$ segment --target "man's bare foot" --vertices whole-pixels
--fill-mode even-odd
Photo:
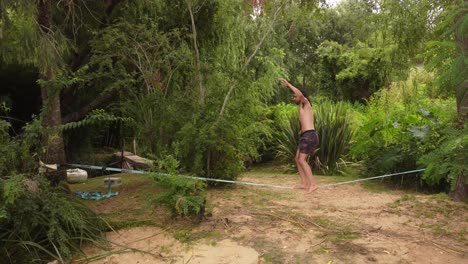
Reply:
[[[297,185],[292,188],[296,189],[307,189],[307,187],[308,186],[304,185],[300,184],[302,185]]]
[[[306,192],[307,194],[310,193],[311,193],[318,189],[319,186],[315,184],[316,185],[311,185]]]

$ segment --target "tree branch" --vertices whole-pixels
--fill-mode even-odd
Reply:
[[[276,11],[274,15],[273,19],[267,30],[257,45],[256,45],[254,50],[247,60],[244,64],[240,71],[243,72],[247,67],[258,51],[263,43],[266,37],[270,32],[272,29],[278,14],[282,7],[281,5]],[[237,80],[234,80],[231,85],[224,99],[224,101],[218,117],[222,117],[226,106],[231,94],[237,83]]]
[[[206,92],[202,84],[202,79],[200,67],[200,56],[198,47],[197,42],[197,33],[191,4],[191,0],[187,0],[188,9],[190,14],[191,20],[192,32],[194,49],[196,54],[195,63],[196,63],[197,75],[198,82],[199,86],[200,96],[200,104],[203,105],[205,100],[205,96]]]
[[[79,111],[71,113],[66,116],[62,118],[62,124],[66,124],[66,123],[78,121],[84,118],[88,113],[97,108],[105,105],[109,103],[114,97],[116,93],[116,91],[112,91],[101,95],[101,96],[97,98],[89,104],[80,109]]]
[[[75,54],[74,58],[70,64],[70,69],[74,72],[78,70],[84,63],[89,56],[91,52],[91,48],[88,46],[85,48],[80,52]],[[121,1],[122,0],[105,0],[105,5],[106,5],[104,18],[108,18],[112,13],[112,12],[115,8]],[[73,92],[78,86],[76,85],[72,85],[68,87],[67,87],[63,90],[62,94],[69,94]],[[99,29],[102,29],[109,25],[108,23],[101,23]],[[101,19],[100,21],[104,20],[105,19]]]

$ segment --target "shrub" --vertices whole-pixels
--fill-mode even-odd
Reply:
[[[252,106],[251,113],[244,113],[241,111],[230,111],[225,113],[223,117],[218,118],[218,113],[207,111],[203,114],[186,123],[177,134],[177,140],[173,145],[173,154],[180,162],[182,169],[199,176],[218,179],[235,180],[244,169],[244,162],[248,160],[256,160],[259,156],[259,149],[264,146],[264,139],[270,135],[270,126],[266,123],[270,122],[264,118],[265,108],[258,106]]]
[[[351,122],[351,118],[350,113],[351,107],[349,104],[342,102],[335,103],[328,101],[322,101],[315,108],[315,120],[317,133],[319,134],[320,146],[316,155],[319,159],[317,162],[317,166],[324,172],[335,172],[338,168],[338,162],[348,153],[350,145],[354,132],[354,128]]]
[[[417,160],[423,155],[437,148],[442,139],[440,133],[443,128],[450,126],[456,115],[455,108],[455,101],[451,99],[431,99],[426,96],[427,86],[425,82],[430,82],[431,78],[424,72],[413,72],[407,81],[393,83],[389,89],[379,91],[371,98],[361,117],[361,123],[354,138],[351,150],[353,157],[364,162],[368,175],[376,175],[417,169]],[[420,178],[411,176],[412,181],[406,181],[410,185],[419,184]],[[404,178],[392,177],[393,182]]]
[[[466,162],[468,159],[468,124],[465,124],[462,130],[451,127],[447,128],[442,131],[441,142],[439,146],[430,152],[422,156],[418,161],[418,163],[427,167],[423,175],[423,179],[430,185],[436,185],[445,182],[450,186],[450,190],[453,191],[458,177],[462,175],[466,175],[467,170],[466,167]]]
[[[7,122],[0,120],[0,175],[6,175],[10,171],[14,171],[19,166],[18,161],[19,163],[19,151],[20,147],[18,142],[11,140],[10,135],[9,137],[8,131],[11,125]]]
[[[23,175],[14,175],[5,180],[0,180],[0,259],[6,263],[19,263],[46,262],[46,259],[56,259],[62,261],[72,258],[73,254],[80,251],[80,246],[86,242],[99,242],[105,226],[99,217],[76,198],[67,194],[62,190],[51,188],[47,180],[41,177],[29,178]]]
[[[37,154],[40,150],[39,144],[41,135],[39,128],[40,125],[39,120],[35,120],[25,126],[22,135],[18,136],[14,138],[9,135],[8,131],[10,127],[10,123],[0,120],[0,176],[19,173],[31,173],[36,167],[38,162],[33,159],[34,154]]]
[[[179,166],[179,162],[169,155],[165,158],[158,161],[160,173],[154,173],[150,175],[155,181],[157,185],[166,189],[154,200],[154,203],[162,205],[169,209],[174,216],[195,217],[201,218],[205,214],[206,194],[206,183],[200,180],[195,180],[181,177],[177,175],[177,167]],[[163,171],[167,171],[169,174],[162,175]]]
[[[284,162],[293,162],[296,154],[299,140],[300,122],[299,120],[297,106],[290,104],[285,104],[281,103],[273,108],[274,131],[273,136],[273,143],[276,147],[277,157]]]

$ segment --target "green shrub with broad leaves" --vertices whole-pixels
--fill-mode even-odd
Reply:
[[[452,97],[447,99],[431,98],[427,95],[429,86],[433,77],[428,73],[414,70],[408,80],[394,83],[388,89],[377,91],[369,101],[367,106],[360,116],[360,124],[357,128],[357,132],[352,144],[351,151],[353,157],[364,162],[369,176],[413,170],[418,168],[418,160],[424,155],[440,147],[443,138],[441,134],[444,128],[452,126],[456,116],[455,101]],[[392,177],[391,180],[400,183],[419,186],[422,179],[416,175],[398,177]],[[431,182],[428,178],[424,178],[427,183]],[[444,164],[444,160],[440,160],[440,164]]]

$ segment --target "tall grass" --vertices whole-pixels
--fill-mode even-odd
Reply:
[[[347,104],[342,102],[336,103],[328,101],[324,101],[314,106],[315,118],[315,127],[319,137],[320,146],[314,157],[310,161],[313,165],[315,169],[323,173],[332,173],[337,170],[340,159],[346,155],[354,132],[348,112],[352,108]],[[288,162],[293,162],[296,153],[299,140],[300,123],[299,120],[297,106],[289,105],[280,105],[275,108],[276,132],[274,135],[277,151],[277,157]]]

